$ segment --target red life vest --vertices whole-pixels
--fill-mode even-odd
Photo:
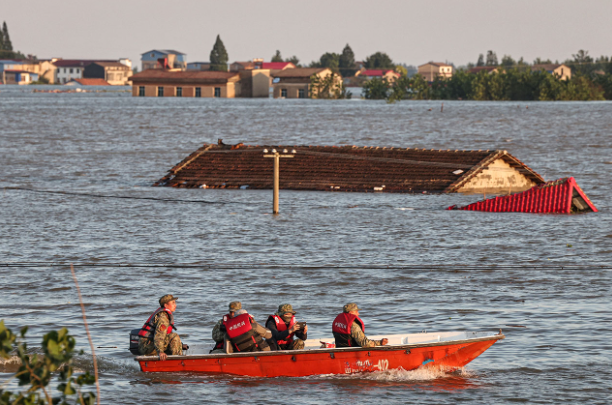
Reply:
[[[335,338],[336,347],[343,347],[360,346],[354,340],[351,336],[351,329],[353,322],[357,322],[362,330],[365,331],[364,322],[356,315],[351,314],[343,312],[337,316],[333,322],[332,327],[332,331]]]
[[[296,322],[295,316],[292,317],[288,327],[284,321],[279,315],[273,314],[275,315],[270,315],[266,323],[267,324],[272,318],[276,324],[276,328],[279,332],[287,330],[294,326]],[[277,345],[284,345],[293,342],[294,333],[289,334],[286,340],[277,340]]]
[[[244,352],[261,350],[267,346],[262,337],[253,330],[252,326],[253,318],[247,313],[245,313],[230,319],[228,315],[224,316],[223,324],[226,326],[226,333],[234,347],[238,351]]]
[[[167,329],[167,334],[171,334],[173,330],[177,329],[174,324],[174,320],[172,312],[167,309],[163,307],[160,307],[150,316],[143,326],[138,334],[139,337],[143,337],[149,339],[153,339],[156,327],[153,323],[155,316],[161,312],[166,312],[169,318],[170,324]]]

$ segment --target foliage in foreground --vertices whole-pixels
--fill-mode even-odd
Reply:
[[[352,94],[347,92],[341,77],[337,73],[333,73],[323,78],[316,75],[312,76],[309,88],[310,98],[325,99],[350,99]]]
[[[612,74],[599,75],[594,78],[576,73],[570,80],[562,80],[558,77],[543,71],[537,71],[514,69],[510,69],[495,73],[490,73],[483,71],[475,75],[462,70],[458,71],[450,78],[436,77],[433,82],[427,83],[420,74],[409,78],[403,75],[393,83],[384,82],[380,79],[372,79],[364,84],[364,98],[369,99],[387,99],[388,103],[405,99],[424,100],[466,100],[489,101],[587,101],[612,99]]]
[[[73,375],[73,359],[76,340],[68,334],[68,330],[64,328],[58,331],[52,331],[43,336],[42,346],[43,354],[27,354],[27,345],[25,341],[27,326],[21,329],[20,336],[16,336],[11,330],[5,327],[3,319],[0,323],[0,357],[7,359],[16,354],[20,358],[21,365],[13,378],[17,378],[19,386],[29,386],[24,391],[14,393],[0,388],[0,405],[29,405],[74,404],[91,405],[96,403],[96,396],[93,392],[82,393],[83,385],[91,385],[95,383],[95,377],[88,373],[78,376]],[[57,393],[50,392],[49,385],[53,376],[57,371],[60,384],[56,387]]]

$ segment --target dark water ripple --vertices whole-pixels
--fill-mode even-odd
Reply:
[[[289,398],[303,404],[336,403],[542,403],[609,403],[612,377],[610,367],[612,221],[610,216],[612,103],[503,103],[445,102],[443,114],[439,102],[404,102],[393,105],[360,101],[134,99],[125,94],[32,94],[30,86],[0,88],[0,186],[120,196],[208,201],[212,204],[97,198],[0,190],[0,262],[95,263],[77,269],[96,346],[120,346],[98,351],[105,403],[267,403]],[[450,149],[506,149],[549,180],[572,175],[600,210],[598,214],[566,216],[448,212],[445,207],[474,201],[481,196],[281,192],[281,217],[270,216],[270,191],[236,190],[180,190],[148,187],[171,167],[204,142],[214,142],[219,137],[228,143],[271,144],[348,144]],[[240,299],[261,322],[280,303],[291,302],[309,324],[312,339],[327,335],[331,319],[346,301],[359,301],[369,333],[503,329],[508,336],[458,374],[393,371],[363,375],[265,379],[185,374],[144,375],[125,349],[128,330],[141,324],[155,305],[156,299],[167,291],[180,296],[177,322],[187,343],[204,343],[229,300]],[[66,325],[88,352],[77,298],[67,266],[0,267],[2,317],[13,330],[30,324],[31,347],[36,347],[44,331]],[[118,268],[103,263],[162,263],[161,267]],[[92,369],[90,355],[77,359],[79,369]],[[7,378],[13,365],[0,364],[0,379]],[[195,267],[169,266],[174,263],[198,263]]]

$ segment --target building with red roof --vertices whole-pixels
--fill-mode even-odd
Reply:
[[[264,69],[277,70],[281,70],[293,68],[297,68],[296,67],[293,63],[289,62],[263,62],[259,67],[259,68]]]

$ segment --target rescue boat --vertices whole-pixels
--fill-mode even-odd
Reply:
[[[469,363],[493,345],[496,341],[506,338],[500,329],[498,334],[479,332],[457,332],[425,333],[368,337],[375,340],[385,337],[390,341],[388,345],[368,348],[354,347],[337,348],[321,347],[324,341],[314,343],[309,340],[304,350],[282,351],[267,351],[224,354],[206,354],[212,345],[191,348],[182,355],[168,356],[166,361],[161,361],[158,356],[139,356],[135,358],[143,372],[194,372],[210,374],[226,374],[255,377],[297,377],[330,374],[346,374],[389,370],[394,369],[412,370],[422,367],[437,367],[451,372],[464,366]]]

